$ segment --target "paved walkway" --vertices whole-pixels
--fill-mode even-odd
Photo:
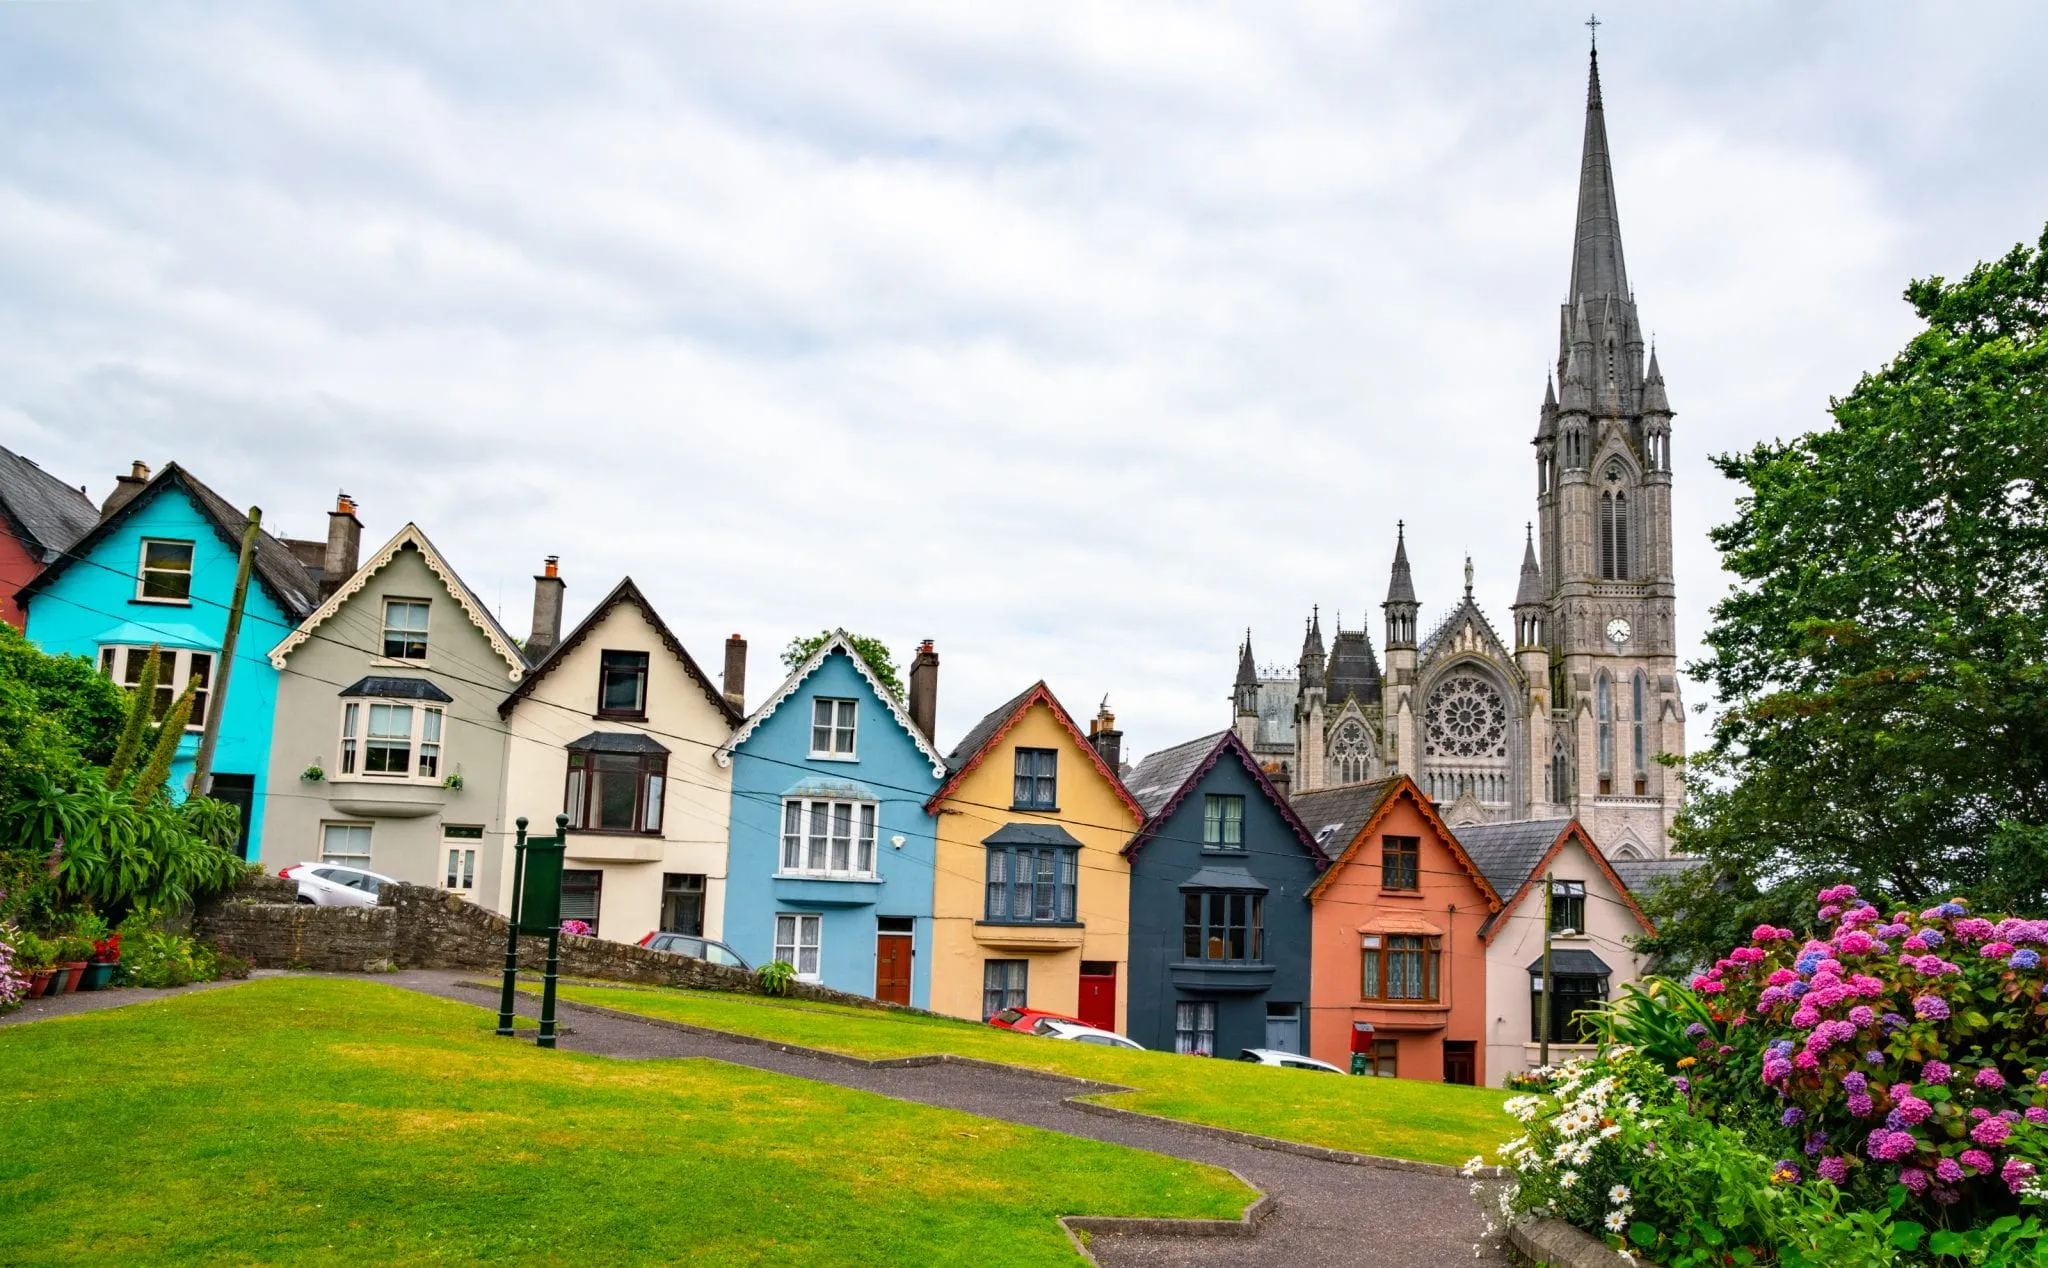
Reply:
[[[0,1016],[0,1026],[19,1024],[133,1004],[200,991],[235,986],[240,979],[227,979],[172,988],[133,988],[105,989],[89,992],[71,992],[52,998],[41,998],[25,1001],[18,1010]],[[277,970],[255,970],[250,977],[256,978],[286,975]]]
[[[619,1013],[576,1009],[561,1013],[572,1032],[561,1039],[562,1048],[624,1058],[706,1057],[1228,1168],[1275,1199],[1276,1207],[1251,1238],[1095,1234],[1089,1248],[1102,1265],[1287,1265],[1291,1268],[1419,1268],[1437,1265],[1507,1262],[1492,1245],[1474,1259],[1484,1226],[1466,1180],[1443,1175],[1346,1164],[1251,1146],[1160,1123],[1090,1114],[1064,1102],[1077,1091],[1071,1083],[959,1064],[873,1068],[709,1034],[684,1033]],[[474,972],[405,971],[379,981],[496,1010],[496,994],[458,984],[479,978]],[[525,1017],[537,1013],[538,999],[522,992],[518,1008]],[[1079,1195],[1076,1214],[1085,1214],[1085,1195]]]

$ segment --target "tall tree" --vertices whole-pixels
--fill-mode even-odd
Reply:
[[[1714,608],[1707,655],[1691,672],[1713,683],[1723,708],[1705,752],[1693,757],[1676,842],[1712,865],[1653,897],[1667,923],[1660,944],[1682,957],[1710,956],[1755,919],[1789,920],[1817,887],[1848,878],[1872,894],[1915,905],[1956,893],[1983,895],[2001,909],[2048,910],[2048,231],[2034,249],[2022,245],[1953,283],[1937,277],[1911,283],[1904,295],[1927,325],[1896,359],[1832,403],[1833,427],[1714,460],[1726,475],[1747,487],[1734,520],[1711,534],[1738,585]]]

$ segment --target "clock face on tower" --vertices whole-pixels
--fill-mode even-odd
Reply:
[[[1605,628],[1607,638],[1618,646],[1627,642],[1631,636],[1631,625],[1625,618],[1617,617],[1608,622]]]

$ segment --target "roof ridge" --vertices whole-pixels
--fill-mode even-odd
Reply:
[[[934,779],[945,779],[949,768],[948,760],[937,752],[935,745],[918,727],[902,706],[877,678],[852,642],[852,636],[842,627],[835,627],[825,641],[800,663],[756,710],[741,721],[727,740],[714,751],[713,758],[722,767],[730,766],[734,750],[748,739],[824,662],[825,657],[835,650],[841,650],[920,751],[932,764]]]
[[[726,697],[711,684],[708,677],[661,617],[628,573],[574,628],[569,635],[555,643],[499,705],[500,716],[506,716],[517,702],[531,693],[537,684],[613,610],[623,603],[632,602],[671,653],[681,661],[688,676],[696,682],[729,725],[737,725],[743,717]]]

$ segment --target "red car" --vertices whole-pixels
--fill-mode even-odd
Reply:
[[[1087,1024],[1076,1018],[1043,1010],[1027,1008],[1007,1008],[987,1018],[987,1024],[998,1027],[1026,1033],[1038,1033],[1039,1023],[1046,1020],[1055,1020],[1083,1026]]]

